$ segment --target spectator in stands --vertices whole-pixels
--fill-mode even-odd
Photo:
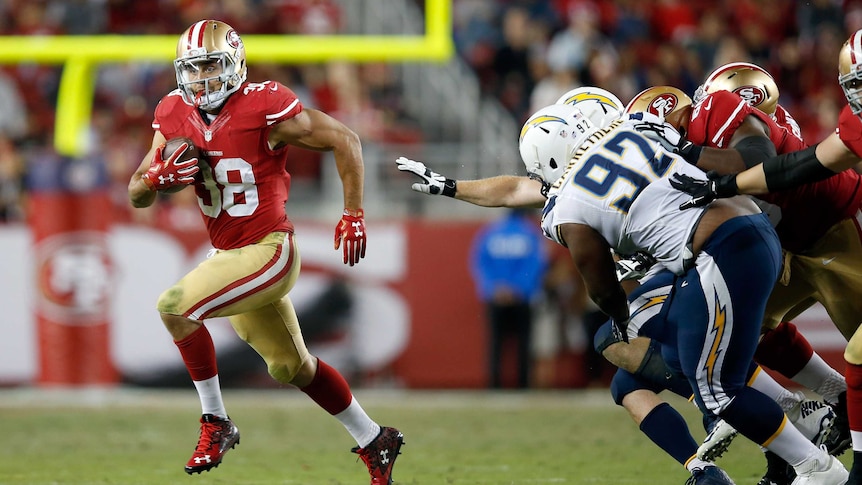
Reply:
[[[486,305],[489,340],[488,368],[491,388],[503,388],[504,349],[512,336],[516,339],[517,355],[517,388],[529,388],[530,382],[533,305],[543,288],[543,281],[548,261],[545,243],[535,219],[526,209],[511,209],[506,216],[482,229],[474,240],[470,257],[470,268],[475,281],[479,297]]]

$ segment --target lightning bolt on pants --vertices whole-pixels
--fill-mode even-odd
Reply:
[[[695,266],[676,279],[667,311],[667,323],[677,331],[677,347],[681,368],[691,382],[698,406],[705,412],[721,415],[736,399],[757,401],[762,409],[750,414],[734,412],[729,422],[743,434],[758,443],[764,443],[779,428],[785,416],[779,406],[770,400],[763,404],[757,391],[746,387],[747,377],[750,373],[767,299],[781,270],[781,250],[778,237],[764,215],[733,218],[717,228],[697,256]]]

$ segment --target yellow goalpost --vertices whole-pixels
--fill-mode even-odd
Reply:
[[[0,64],[36,63],[64,65],[58,96],[54,144],[59,153],[71,156],[82,155],[85,148],[86,128],[91,117],[96,67],[102,63],[136,61],[172,61],[175,55],[176,36],[99,35],[95,36],[0,36]],[[249,61],[306,63],[339,60],[359,62],[447,61],[453,54],[451,11],[451,0],[425,0],[425,33],[420,35],[343,36],[243,35]]]

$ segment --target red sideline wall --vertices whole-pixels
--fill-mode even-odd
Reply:
[[[408,269],[404,280],[398,288],[409,303],[412,314],[411,338],[407,348],[393,366],[394,373],[410,388],[482,388],[487,384],[485,367],[486,355],[484,310],[477,298],[472,278],[469,272],[468,255],[472,239],[481,226],[480,222],[413,222],[406,223],[408,238]]]

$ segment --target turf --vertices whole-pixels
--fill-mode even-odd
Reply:
[[[230,390],[224,394],[228,409],[243,434],[241,444],[227,454],[220,468],[189,477],[182,470],[197,440],[199,404],[193,390],[178,392],[143,390],[37,391],[39,390],[0,390],[0,427],[5,446],[0,454],[0,484],[185,484],[368,484],[365,467],[349,450],[355,443],[339,424],[295,390],[251,392]],[[355,391],[366,410],[381,424],[396,426],[404,432],[406,442],[394,472],[395,484],[684,484],[688,474],[639,432],[623,409],[613,405],[607,390],[527,393]],[[759,448],[739,437],[719,462],[739,484],[758,482],[765,463]],[[697,413],[692,405],[671,396],[666,398],[685,415],[697,440],[704,436]],[[849,464],[849,452],[841,460]]]

